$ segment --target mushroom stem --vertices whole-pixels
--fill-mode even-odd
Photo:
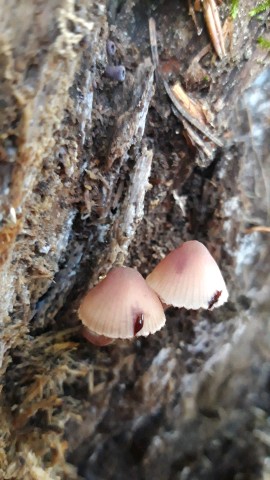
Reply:
[[[96,333],[90,331],[87,327],[83,326],[82,331],[82,333],[86,340],[87,340],[94,345],[99,346],[106,346],[114,342],[114,339],[112,339],[103,335],[94,334]]]

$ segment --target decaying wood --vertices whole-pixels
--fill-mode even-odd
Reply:
[[[215,136],[208,128],[199,121],[184,108],[182,107],[175,94],[169,86],[167,82],[164,79],[164,84],[166,91],[168,94],[170,98],[178,110],[180,111],[184,118],[185,118],[198,130],[220,147],[222,147],[222,142],[217,138]]]
[[[203,6],[205,20],[207,25],[210,37],[217,54],[221,59],[226,55],[226,51],[224,38],[221,24],[218,9],[215,0],[203,0],[202,4]]]
[[[1,329],[0,352],[1,378],[0,479],[28,479],[155,480],[234,479],[256,480],[269,478],[269,388],[269,192],[268,117],[270,98],[266,80],[244,93],[269,62],[268,54],[256,45],[257,36],[263,35],[267,13],[256,21],[247,15],[254,5],[252,0],[243,3],[233,24],[230,48],[219,52],[221,59],[213,58],[203,15],[196,13],[197,29],[189,15],[187,2],[165,2],[62,0],[12,2],[1,2],[0,37],[0,315]],[[230,302],[213,313],[166,310],[167,326],[155,335],[98,349],[84,340],[76,312],[82,295],[116,264],[134,266],[145,276],[168,251],[192,237],[204,242],[220,264],[230,290]],[[109,79],[104,74],[107,65],[124,65],[127,73],[123,84]],[[195,106],[208,105],[214,121],[197,117],[188,100],[196,98]],[[116,53],[111,58],[105,48],[108,37],[116,44]],[[229,17],[225,1],[217,7],[221,18]]]

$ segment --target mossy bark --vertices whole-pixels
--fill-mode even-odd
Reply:
[[[269,62],[267,52],[256,45],[257,37],[263,34],[268,16],[250,20],[248,13],[254,2],[244,2],[235,21],[229,20],[229,8],[225,3],[219,8],[223,24],[228,24],[227,56],[218,61],[210,47],[203,57],[202,50],[209,42],[202,13],[196,13],[204,31],[199,38],[186,2],[170,2],[62,0],[10,2],[1,1],[0,29],[0,249],[1,391],[0,476],[4,479],[197,479],[257,479],[263,475],[264,459],[269,453],[269,438],[265,423],[270,408],[267,396],[269,369],[268,293],[266,260],[270,252],[265,234],[244,234],[245,227],[268,223],[270,174],[262,137],[259,147],[251,140],[252,126],[260,123],[262,115],[253,116],[248,98],[241,95]],[[215,312],[167,311],[168,325],[156,335],[99,349],[90,345],[81,337],[76,311],[81,295],[115,264],[134,266],[145,276],[162,256],[185,240],[194,238],[204,242],[222,267],[230,293],[230,302]],[[223,144],[221,148],[201,137],[211,155],[205,155],[190,140],[188,130],[173,112],[171,103],[151,61],[148,20],[152,16],[156,20],[160,68],[165,79],[172,83],[179,81],[195,101],[200,102],[211,122],[208,127]],[[108,63],[125,65],[127,74],[124,83],[113,82],[104,73]],[[118,49],[113,59],[106,54],[106,41],[111,37]]]

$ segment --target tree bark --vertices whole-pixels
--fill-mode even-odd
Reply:
[[[202,12],[194,13],[203,31],[199,37],[185,2],[53,0],[1,1],[0,38],[0,222],[1,415],[0,448],[0,470],[2,479],[143,479],[265,479],[270,475],[265,458],[269,456],[269,372],[269,243],[265,227],[269,226],[269,165],[267,148],[269,92],[267,73],[249,90],[255,78],[269,65],[269,54],[256,43],[267,27],[267,12],[255,19],[248,16],[254,1],[246,1],[233,22],[227,3],[219,7],[220,16],[227,29],[226,56],[220,60],[215,55],[208,36]],[[93,347],[83,339],[77,311],[81,297],[115,264],[136,267],[145,277],[165,254],[189,238],[205,243],[224,272],[230,294],[229,303],[213,312],[168,309],[166,327],[153,336],[118,342],[104,348]],[[174,106],[164,87],[179,82],[205,115],[205,125],[217,142],[198,131]],[[151,54],[148,20],[151,16],[156,22],[159,65],[156,69]],[[106,75],[106,65],[125,65],[126,81],[117,83]],[[116,44],[116,54],[111,57],[105,49],[108,37]]]

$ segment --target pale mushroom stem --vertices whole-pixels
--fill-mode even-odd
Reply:
[[[114,339],[101,335],[95,334],[96,333],[90,331],[87,327],[83,326],[82,329],[82,333],[86,340],[96,346],[106,346],[114,342]]]

